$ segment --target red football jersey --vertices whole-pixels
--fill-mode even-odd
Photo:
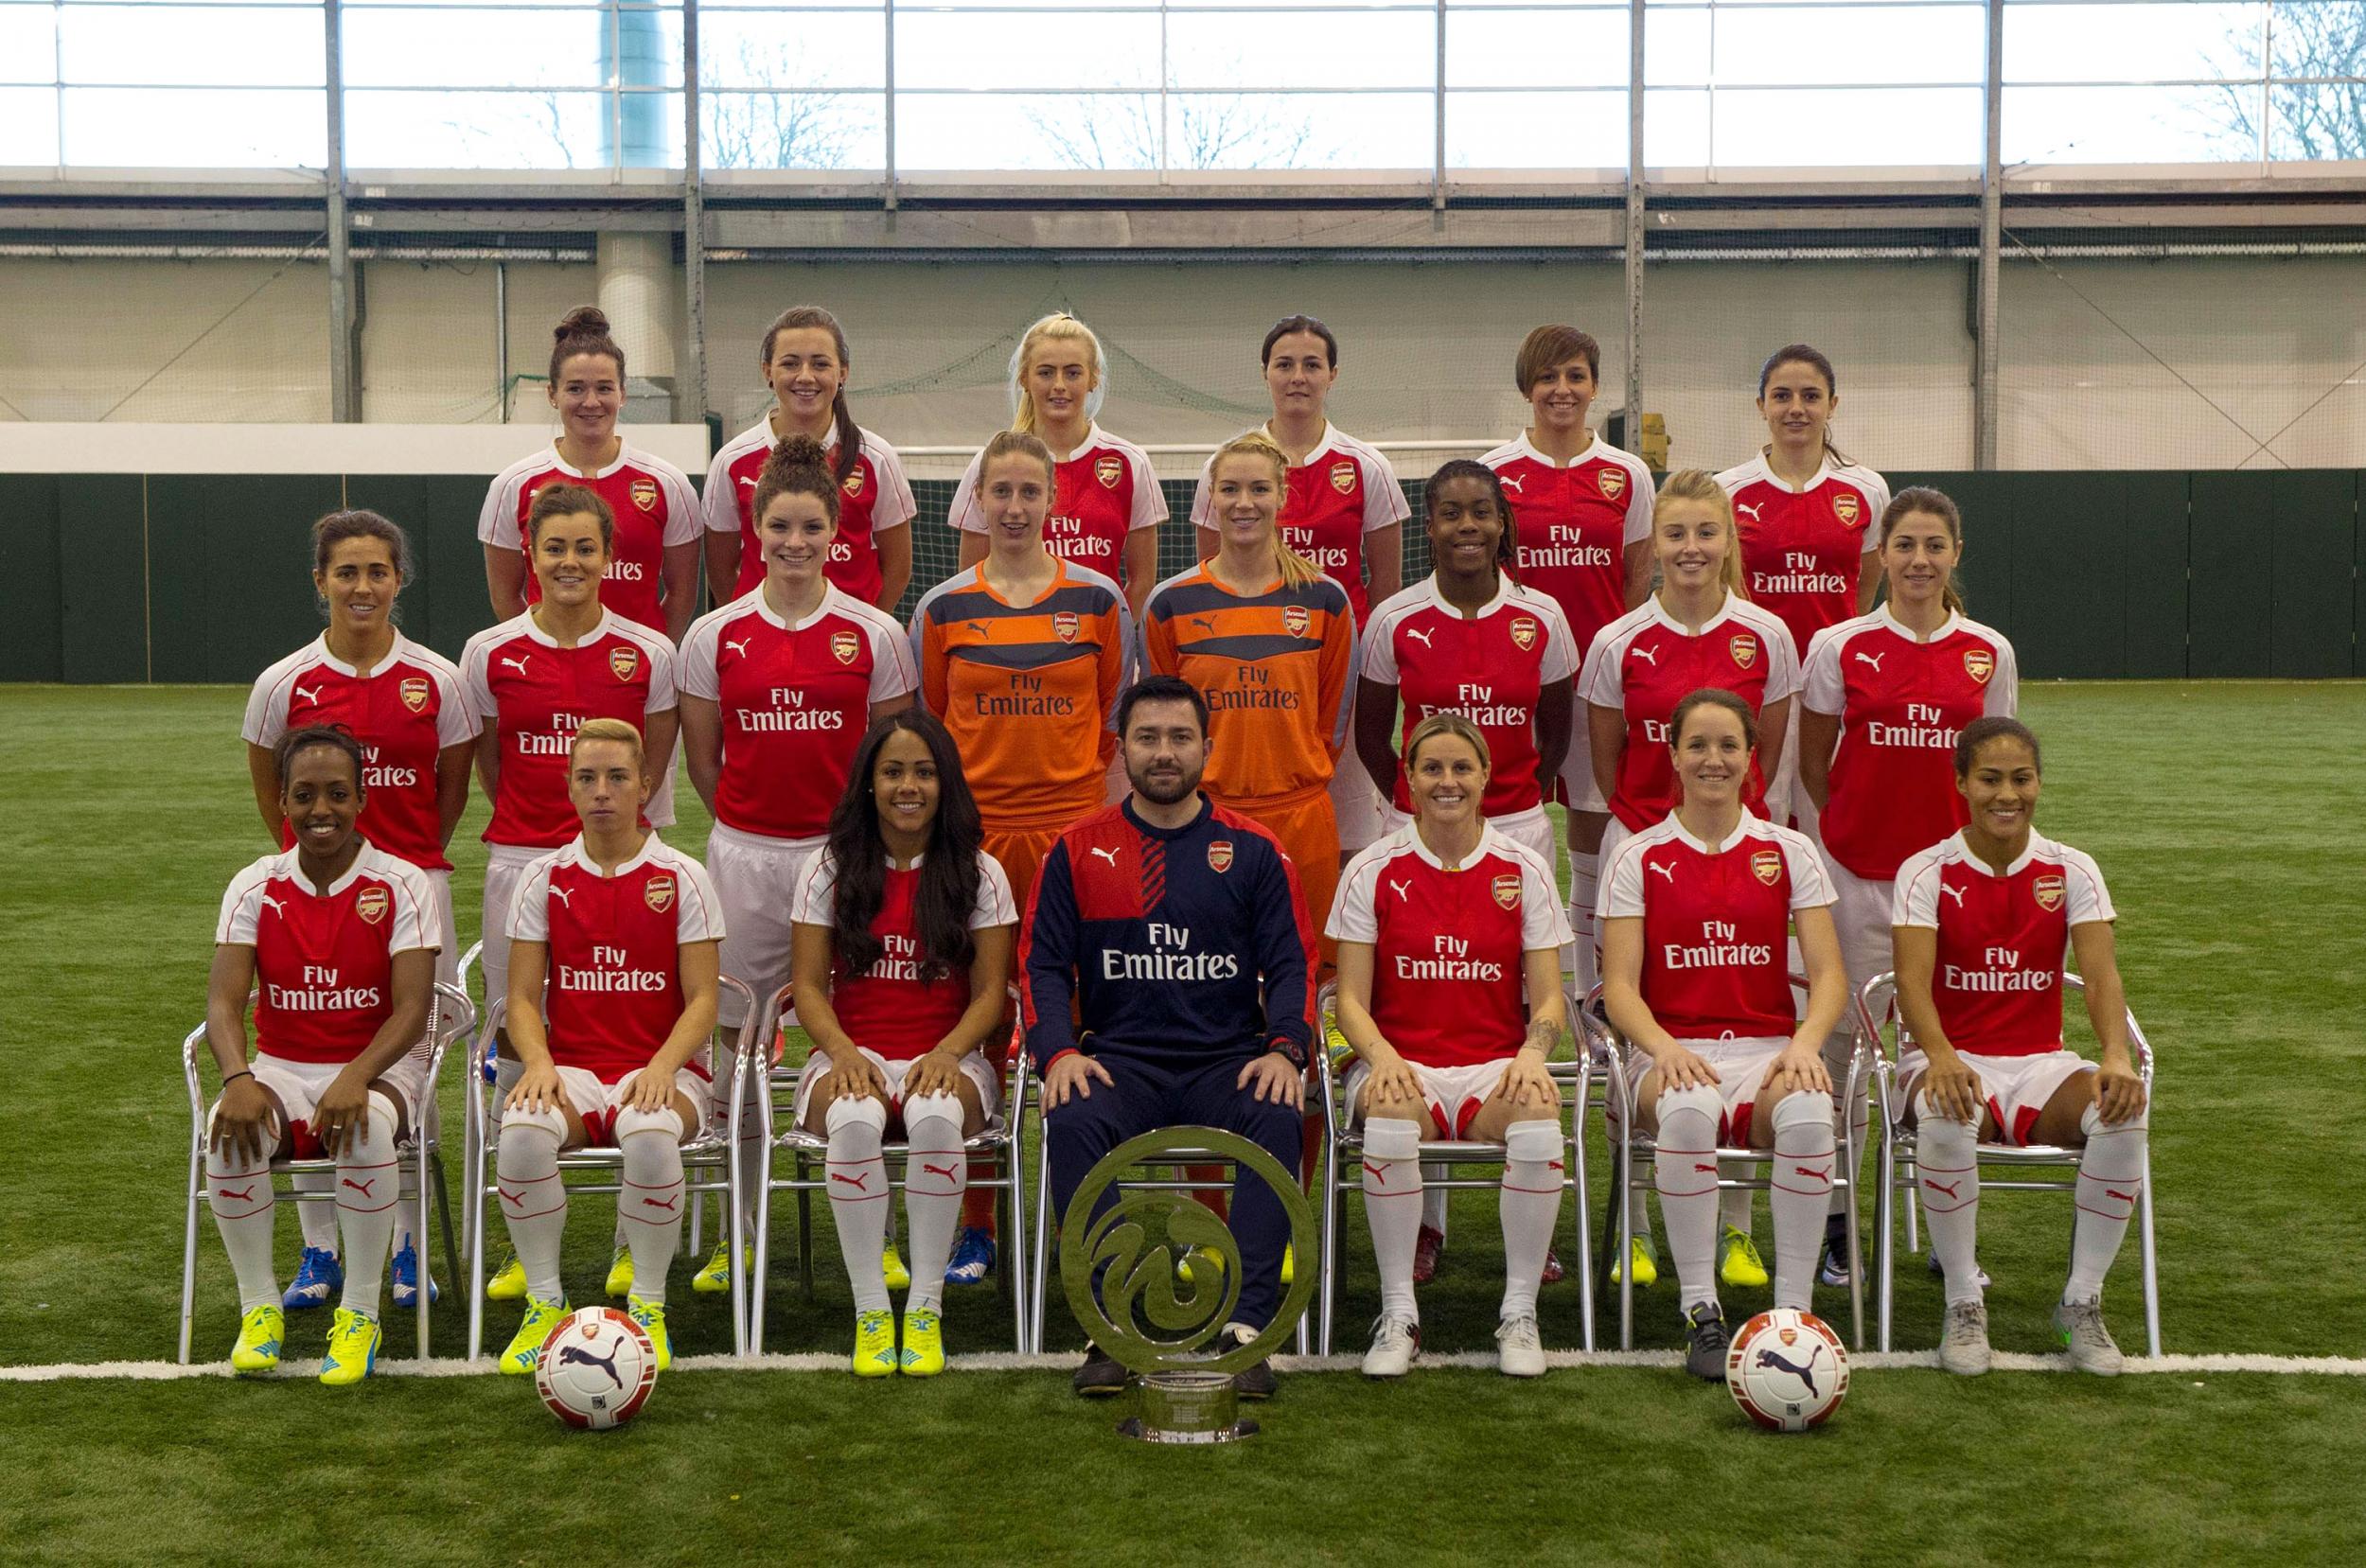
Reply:
[[[960,1020],[971,1000],[971,977],[965,970],[955,970],[931,981],[922,981],[914,901],[919,880],[919,864],[908,869],[888,868],[883,901],[870,926],[884,949],[867,974],[850,978],[841,960],[833,961],[830,1002],[842,1029],[856,1043],[891,1061],[911,1061],[936,1048]],[[1016,924],[1017,914],[1006,874],[992,856],[979,854],[980,882],[969,923],[972,930]],[[794,923],[834,928],[835,864],[826,854],[817,856],[797,892],[792,914]]]
[[[1540,806],[1544,795],[1537,776],[1536,709],[1543,686],[1575,677],[1579,653],[1558,605],[1543,594],[1502,577],[1496,596],[1469,620],[1440,597],[1434,574],[1391,597],[1375,610],[1363,648],[1361,677],[1398,688],[1404,709],[1399,749],[1421,720],[1442,710],[1461,714],[1481,731],[1490,746],[1492,769],[1482,811],[1491,819]],[[1401,769],[1393,802],[1399,812],[1410,815],[1412,802]]]
[[[442,656],[397,632],[390,654],[365,678],[329,654],[325,636],[267,668],[253,687],[242,728],[244,740],[270,749],[292,730],[317,725],[344,727],[362,742],[365,754],[365,804],[359,825],[373,845],[426,870],[448,870],[437,796],[436,763],[442,749],[474,740],[480,727],[462,690],[458,670]]]
[[[561,648],[536,625],[531,612],[475,635],[463,650],[462,679],[473,711],[483,724],[494,727],[500,743],[500,769],[485,842],[543,848],[560,848],[576,835],[580,824],[568,795],[569,749],[578,728],[592,718],[618,718],[644,731],[648,714],[674,711],[673,646],[662,634],[609,610],[593,632],[572,648]]]
[[[1826,851],[1836,864],[1865,880],[1891,880],[1904,858],[1969,820],[1963,798],[1954,786],[1952,749],[1962,727],[1986,714],[2011,716],[2017,708],[2017,667],[2012,645],[1995,630],[1954,615],[1926,643],[1919,642],[1884,608],[1819,632],[1811,643],[1803,675],[1803,706],[1844,720],[1819,828]]]
[[[1590,447],[1565,467],[1558,467],[1524,436],[1488,452],[1481,461],[1496,472],[1510,501],[1515,524],[1520,581],[1551,597],[1561,607],[1580,650],[1589,648],[1600,630],[1626,611],[1626,548],[1650,537],[1655,491],[1648,465],[1595,435]]]
[[[1326,935],[1334,940],[1373,945],[1371,1014],[1383,1036],[1406,1061],[1430,1067],[1474,1065],[1513,1054],[1523,1043],[1528,1013],[1524,989],[1524,953],[1558,949],[1571,939],[1551,870],[1534,852],[1488,828],[1477,850],[1459,870],[1448,871],[1411,826],[1386,837],[1353,858],[1342,879]]]
[[[1862,556],[1879,548],[1880,521],[1891,496],[1881,476],[1861,466],[1835,467],[1828,458],[1805,489],[1793,490],[1774,476],[1764,452],[1717,477],[1731,498],[1751,600],[1778,615],[1792,633],[1794,654],[1803,654],[1814,632],[1857,615]]]
[[[637,855],[608,876],[587,856],[580,837],[532,865],[520,882],[512,907],[510,936],[514,940],[547,943],[545,1007],[551,1057],[556,1065],[586,1068],[610,1084],[645,1066],[671,1033],[685,1005],[679,968],[680,945],[724,936],[721,908],[702,864],[665,844],[652,832]]]
[[[1409,502],[1386,458],[1375,449],[1329,426],[1320,445],[1287,471],[1285,495],[1277,524],[1283,543],[1304,556],[1346,590],[1357,625],[1368,623],[1369,604],[1365,563],[1365,536],[1372,531],[1406,521],[1410,516]],[[1198,479],[1191,519],[1197,528],[1217,529],[1210,491],[1212,458]]]
[[[1935,929],[1937,949],[1933,979],[1933,1001],[1949,1042],[1958,1051],[1996,1055],[2036,1055],[2062,1048],[2062,974],[2072,927],[2117,918],[2096,863],[2084,853],[2032,834],[2027,849],[2003,876],[1973,854],[1958,833],[1911,857],[1899,868],[1894,891],[1893,925]],[[2007,1130],[2025,1142],[2026,1128]]]
[[[1629,829],[1639,832],[1655,822],[1676,804],[1677,791],[1669,752],[1669,723],[1681,701],[1694,691],[1711,687],[1731,691],[1761,713],[1767,704],[1795,695],[1800,679],[1788,633],[1775,617],[1750,602],[1729,594],[1719,616],[1693,634],[1668,615],[1655,594],[1602,629],[1588,653],[1581,696],[1589,704],[1620,710],[1625,716],[1627,732],[1610,808]],[[1743,803],[1752,811],[1763,809],[1764,780],[1755,759]]]
[[[773,837],[806,838],[823,834],[870,721],[872,705],[904,696],[916,683],[903,629],[886,613],[832,586],[812,616],[793,625],[768,608],[761,590],[700,617],[686,635],[675,672],[680,692],[715,701],[720,708],[722,756],[716,818],[734,830]]]
[[[894,448],[868,431],[858,431],[861,448],[854,467],[840,483],[840,512],[837,533],[824,566],[824,575],[835,586],[865,603],[875,603],[884,584],[876,539],[881,532],[909,524],[918,511],[914,495]],[[768,415],[723,446],[712,461],[703,493],[704,522],[708,531],[738,535],[740,541],[740,566],[733,597],[744,597],[761,583],[766,573],[752,518],[752,501],[765,463],[778,445]],[[834,432],[825,449],[831,465],[837,464],[839,445]]]
[[[1123,558],[1124,543],[1134,529],[1159,527],[1170,514],[1149,456],[1138,445],[1107,434],[1096,424],[1089,429],[1084,445],[1055,467],[1054,501],[1044,526],[1044,544],[1051,554],[1101,573],[1130,591],[1137,586],[1126,580]],[[963,472],[948,515],[948,525],[958,530],[984,533],[987,525],[976,494],[983,452]]]
[[[224,894],[216,943],[251,946],[255,951],[256,995],[254,1014],[256,1050],[284,1060],[327,1064],[350,1063],[366,1048],[393,1012],[392,955],[437,945],[428,891],[414,866],[365,844],[344,874],[322,894],[301,874],[294,849],[260,858],[238,874]]]
[[[1833,903],[1828,877],[1815,850],[1804,835],[1745,814],[1731,837],[1717,845],[1692,838],[1672,813],[1655,825],[1620,842],[1604,872],[1598,913],[1601,919],[1639,918],[1644,922],[1645,954],[1639,990],[1655,1021],[1677,1040],[1790,1037],[1796,1025],[1787,954],[1792,911]]]
[[[600,495],[615,517],[611,559],[603,575],[601,596],[606,607],[641,625],[662,630],[666,625],[662,604],[662,561],[665,549],[700,538],[698,501],[686,475],[673,464],[627,444],[611,465],[591,475],[569,468],[547,448],[515,463],[494,479],[479,520],[478,537],[486,545],[524,551],[524,529],[535,493],[552,482],[579,484]],[[539,603],[540,589],[529,560],[523,587],[526,604]]]

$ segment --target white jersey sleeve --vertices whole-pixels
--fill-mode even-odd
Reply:
[[[1778,824],[1770,824],[1780,844],[1791,881],[1790,907],[1794,911],[1810,907],[1827,907],[1835,903],[1836,895],[1821,852],[1804,834]]]
[[[735,601],[710,611],[698,618],[688,629],[674,662],[673,680],[677,695],[687,695],[712,701],[719,699],[719,683],[716,664],[718,637],[723,623],[738,608]]]
[[[1623,712],[1623,654],[1639,623],[1633,611],[1598,630],[1582,661],[1579,695],[1590,704]]]
[[[918,513],[916,498],[895,448],[866,431],[863,434],[863,449],[872,465],[878,489],[872,519],[873,534],[909,523]]]
[[[685,472],[672,463],[646,453],[637,453],[636,466],[645,467],[656,476],[666,503],[667,520],[661,542],[668,548],[697,541],[706,530],[699,497]]]
[[[1427,592],[1425,584],[1417,584],[1404,590],[1372,610],[1368,625],[1360,637],[1359,678],[1390,686],[1400,685],[1401,679],[1395,661],[1394,628],[1421,603],[1421,596]]]
[[[1895,880],[1892,903],[1892,925],[1935,929],[1937,925],[1940,872],[1956,838],[1952,837],[1902,861]]]
[[[316,642],[272,664],[258,677],[251,690],[241,727],[241,737],[250,744],[272,749],[286,734],[291,683],[319,648]]]
[[[1645,847],[1644,835],[1633,835],[1621,840],[1601,875],[1597,912],[1598,921],[1618,918],[1641,918],[1646,911],[1641,855]]]
[[[2098,867],[2092,858],[2083,852],[2057,843],[2054,846],[2064,863],[2069,925],[2074,927],[2083,924],[2116,921],[2116,913]]]
[[[1540,663],[1540,680],[1545,683],[1565,679],[1574,680],[1580,667],[1580,651],[1575,644],[1574,636],[1557,601],[1543,593],[1528,593],[1528,598],[1546,625],[1546,650]]]
[[[389,953],[436,948],[440,942],[434,927],[433,902],[423,872],[405,862],[373,850],[372,872],[381,876],[392,886]]]
[[[1016,925],[1019,918],[1013,892],[1006,874],[997,859],[980,852],[978,856],[980,875],[978,890],[969,924],[972,930]]]
[[[1336,887],[1333,904],[1328,914],[1325,935],[1334,942],[1352,942],[1368,944],[1377,941],[1377,923],[1374,904],[1378,881],[1386,864],[1404,848],[1397,835],[1389,834],[1353,857]]]
[[[874,705],[895,699],[912,692],[918,683],[910,643],[905,631],[891,615],[832,590],[863,625],[872,647],[873,661],[869,700]]]
[[[644,713],[654,714],[675,711],[679,704],[675,672],[678,657],[674,644],[661,633],[620,618],[611,618],[611,627],[640,647],[649,665],[649,684]]]
[[[792,900],[790,916],[792,923],[834,928],[833,902],[836,875],[835,857],[825,851],[815,855],[799,883]]]
[[[1847,478],[1865,492],[1870,521],[1863,531],[1862,554],[1874,554],[1880,548],[1879,521],[1886,512],[1892,497],[1890,486],[1882,476],[1868,467],[1852,466],[1843,471]]]
[[[725,936],[724,913],[709,873],[701,862],[687,854],[669,851],[667,858],[679,876],[677,939],[679,943],[721,940]]]
[[[1522,867],[1522,946],[1524,951],[1558,950],[1574,940],[1550,867],[1526,846],[1502,838]]]
[[[1804,706],[1809,710],[1825,715],[1838,715],[1844,712],[1845,692],[1842,670],[1844,634],[1853,623],[1845,623],[1818,629],[1811,637],[1803,664],[1802,684]]]
[[[256,939],[265,888],[282,861],[282,855],[274,854],[259,858],[237,873],[225,890],[218,920],[216,941],[218,944],[255,945]]]
[[[977,488],[980,476],[984,454],[982,450],[968,463],[957,485],[947,515],[947,526],[958,531],[983,533],[987,531],[987,520],[977,497]]]
[[[464,688],[459,669],[438,653],[400,636],[394,655],[427,669],[439,687],[437,723],[439,750],[474,741],[483,727],[477,712]]]
[[[1403,484],[1385,454],[1366,443],[1342,439],[1342,444],[1351,451],[1361,471],[1365,501],[1362,529],[1366,533],[1408,521],[1412,511]]]
[[[1622,542],[1629,545],[1649,539],[1652,531],[1656,494],[1655,484],[1648,464],[1637,458],[1629,461],[1629,502]]]
[[[737,535],[742,529],[728,467],[732,450],[728,445],[714,455],[707,472],[699,502],[705,529],[709,532]]]
[[[2018,669],[2017,655],[2011,643],[1999,632],[1982,625],[1979,630],[1989,639],[1994,648],[1995,667],[1985,689],[1984,716],[2014,717],[2018,712]]]
[[[1170,511],[1151,459],[1143,449],[1131,442],[1116,442],[1128,464],[1134,481],[1128,532],[1161,526],[1168,519]]]
[[[506,550],[522,550],[523,543],[520,529],[520,495],[525,480],[543,467],[548,460],[548,453],[537,452],[513,464],[491,481],[479,519],[477,537],[485,544]]]
[[[1211,480],[1213,458],[1212,454],[1196,477],[1189,519],[1194,527],[1212,530],[1217,526],[1212,517]]]
[[[552,872],[559,858],[566,851],[562,850],[541,857],[533,862],[521,876],[513,895],[510,909],[509,936],[513,942],[547,943],[549,934],[548,907]]]
[[[1769,612],[1763,612],[1766,624],[1759,628],[1769,652],[1769,673],[1761,706],[1798,696],[1803,685],[1798,652],[1787,627]]]

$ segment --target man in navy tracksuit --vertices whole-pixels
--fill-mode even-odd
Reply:
[[[1200,1124],[1237,1133],[1263,1146],[1286,1170],[1298,1170],[1305,1068],[1313,1033],[1315,934],[1293,867],[1265,829],[1210,802],[1196,789],[1206,763],[1208,710],[1202,696],[1179,678],[1148,677],[1122,696],[1116,717],[1132,794],[1069,827],[1048,854],[1037,879],[1021,943],[1027,1043],[1042,1081],[1054,1224],[1093,1164],[1124,1140],[1160,1127]],[[1287,1224],[1280,1200],[1261,1178],[1244,1172],[1235,1186],[1230,1221],[1242,1253],[1241,1295],[1230,1334],[1245,1341],[1277,1313]],[[1075,1380],[1080,1393],[1111,1393],[1124,1386],[1124,1369],[1093,1347]],[[1263,1362],[1235,1379],[1245,1398],[1270,1395],[1274,1375]],[[1081,1005],[1082,1036],[1072,1023],[1072,1002]]]

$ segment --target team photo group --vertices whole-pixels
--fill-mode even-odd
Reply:
[[[1330,1176],[1323,1085],[1338,1071],[1380,1295],[1363,1373],[1404,1377],[1423,1349],[1420,1296],[1448,1241],[1441,1142],[1483,1146],[1500,1170],[1502,1372],[1545,1374],[1538,1295],[1564,1274],[1554,1238],[1571,1190],[1570,1053],[1617,1054],[1607,1130],[1651,1151],[1625,1190],[1612,1284],[1671,1287],[1693,1375],[1722,1382],[1735,1338],[1720,1288],[1805,1313],[1864,1271],[1850,1220],[1873,1140],[1860,996],[1895,997],[1897,1120],[1914,1136],[1914,1199],[1944,1287],[1940,1364],[1974,1375],[1991,1362],[1977,1238],[1981,1145],[2075,1150],[2075,1224],[2052,1329],[2079,1370],[2120,1370],[2101,1297],[2145,1181],[2147,1101],[2113,955],[2113,903],[2093,859],[2040,831],[2041,740],[2018,719],[2015,649],[1965,611],[1955,570],[1980,530],[1938,489],[1890,487],[1839,447],[1840,371],[1812,345],[1772,346],[1754,389],[1766,437],[1725,471],[1653,471],[1593,429],[1600,349],[1576,327],[1544,325],[1501,352],[1529,417],[1501,447],[1421,476],[1420,520],[1385,455],[1329,423],[1342,344],[1314,316],[1286,316],[1256,345],[1273,414],[1206,461],[1187,520],[1172,519],[1146,449],[1098,424],[1107,366],[1088,326],[1060,313],[1028,326],[1012,360],[1012,420],[972,460],[950,507],[960,559],[906,614],[918,503],[895,449],[848,406],[856,346],[829,310],[800,306],[748,346],[773,400],[696,484],[621,428],[627,357],[596,308],[557,324],[548,370],[556,437],[495,479],[478,526],[495,623],[452,663],[399,629],[415,561],[400,519],[341,509],[313,524],[310,565],[327,626],[256,679],[243,728],[256,806],[277,851],[238,872],[221,902],[203,1042],[220,1075],[204,1139],[204,1192],[238,1281],[237,1370],[278,1366],[291,1312],[334,1308],[320,1382],[360,1383],[380,1355],[383,1310],[419,1306],[429,1248],[399,1194],[405,1143],[434,1113],[425,1041],[441,983],[481,996],[494,1113],[482,1143],[510,1253],[485,1275],[484,1298],[514,1304],[499,1369],[532,1376],[572,1301],[561,1269],[571,1151],[614,1151],[614,1252],[604,1291],[670,1364],[666,1309],[695,1185],[683,1150],[726,1143],[745,1172],[791,1128],[814,1153],[856,1308],[851,1369],[866,1379],[945,1370],[948,1292],[1013,1266],[997,1194],[1019,1187],[1018,1087],[1038,1106],[1053,1230],[1102,1157],[1143,1132],[1214,1127],[1257,1143],[1312,1189]],[[1238,1257],[1190,1256],[1186,1271],[1239,1269],[1224,1347],[1259,1340],[1301,1271],[1283,1194],[1244,1167],[1225,1201]],[[768,1183],[736,1179],[689,1290],[746,1293]],[[447,848],[477,791],[490,803],[479,949],[464,971]],[[291,1280],[274,1253],[274,1160],[325,1161],[298,1176],[303,1249]],[[670,841],[680,771],[714,819],[704,844]],[[1077,1391],[1115,1394],[1130,1374],[1106,1347],[1086,1345]],[[2065,968],[2081,981],[2095,1053],[2064,1048]],[[1195,564],[1160,581],[1160,537],[1189,537]],[[1271,1396],[1277,1374],[1260,1360],[1233,1379],[1241,1398]]]

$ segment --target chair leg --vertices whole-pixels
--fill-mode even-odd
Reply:
[[[431,1359],[431,1315],[433,1280],[429,1226],[431,1191],[428,1139],[423,1132],[415,1144],[413,1180],[414,1253],[416,1266],[415,1323],[417,1358],[423,1362]]]
[[[1030,1293],[1030,1343],[1039,1354],[1046,1340],[1046,1302],[1048,1264],[1052,1248],[1048,1147],[1039,1147],[1036,1165],[1035,1205],[1033,1241],[1032,1246]]]
[[[462,1277],[456,1243],[458,1233],[454,1228],[446,1171],[439,1147],[431,1154],[430,1169],[434,1189],[434,1203],[445,1254],[446,1277],[453,1280],[457,1286]]]
[[[1591,1353],[1596,1348],[1596,1332],[1592,1243],[1590,1234],[1590,1196],[1583,1131],[1585,1110],[1584,1088],[1580,1083],[1579,1102],[1574,1115],[1569,1154],[1574,1201],[1575,1242],[1574,1256],[1578,1266],[1580,1301],[1582,1348]]]
[[[468,1318],[466,1358],[472,1362],[481,1354],[484,1324],[486,1195],[486,1186],[484,1170],[486,1140],[482,1131],[483,1085],[472,1079],[468,1084],[468,1128],[476,1135],[467,1138],[464,1147],[464,1186],[463,1202],[468,1255]]]
[[[1342,1207],[1338,1172],[1327,1162],[1322,1172],[1318,1215],[1319,1277],[1317,1293],[1318,1330],[1318,1353],[1328,1357],[1333,1351],[1337,1270],[1339,1212]]]
[[[193,1136],[185,1220],[185,1251],[178,1337],[178,1364],[187,1365],[191,1360],[199,1224],[198,1210],[203,1177],[203,1124]]]
[[[1621,1175],[1620,1190],[1617,1196],[1617,1247],[1616,1256],[1620,1283],[1620,1349],[1633,1349],[1633,1289],[1632,1204],[1628,1194],[1635,1178],[1630,1126],[1631,1113],[1622,1119],[1619,1161]]]
[[[705,1192],[693,1192],[691,1196],[691,1207],[689,1223],[689,1252],[694,1259],[703,1254],[703,1224]]]
[[[814,1296],[813,1247],[810,1193],[806,1187],[799,1185],[799,1259],[801,1296],[810,1303]],[[802,1185],[809,1177],[809,1166],[805,1154],[801,1149],[796,1155],[796,1177]]]
[[[1023,1355],[1033,1348],[1027,1305],[1026,1280],[1030,1277],[1029,1238],[1020,1145],[1014,1121],[1011,1136],[1003,1149],[1002,1178],[1008,1185],[998,1197],[998,1207],[1007,1223],[1004,1234],[1009,1237],[1001,1272],[1013,1313],[1015,1347]]]
[[[2148,1356],[2155,1358],[2162,1356],[2152,1175],[2147,1146],[2141,1170],[2140,1208],[2140,1248]]]
[[[1892,1132],[1885,1119],[1878,1163],[1878,1183],[1876,1192],[1877,1348],[1884,1353],[1890,1350],[1892,1339],[1896,1225],[1896,1152]]]

